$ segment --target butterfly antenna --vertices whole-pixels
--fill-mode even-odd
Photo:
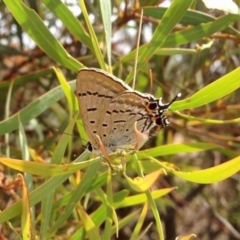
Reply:
[[[169,107],[180,97],[181,97],[181,93],[179,93],[166,105]]]
[[[153,80],[152,71],[153,70],[149,69],[150,83],[150,89],[149,90],[150,94],[152,94],[153,86]]]

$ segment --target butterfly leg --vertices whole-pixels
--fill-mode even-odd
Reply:
[[[134,129],[136,140],[135,151],[136,151],[142,147],[148,139],[149,138],[148,134],[140,132],[141,131],[138,131],[137,127],[137,123],[136,121],[134,125]]]
[[[121,165],[117,168],[119,169],[118,172],[125,173],[126,171],[126,154],[128,154],[124,151],[122,151],[121,154]]]
[[[108,163],[111,169],[114,170],[113,165],[112,167],[111,161],[105,147],[100,138],[97,134],[96,136],[99,144],[99,147],[104,157]]]

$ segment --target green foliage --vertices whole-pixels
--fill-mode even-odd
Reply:
[[[1,203],[0,223],[2,224],[2,234],[9,239],[114,239],[119,235],[125,239],[150,239],[157,234],[157,239],[173,239],[180,235],[189,240],[195,233],[201,238],[210,238],[215,225],[205,227],[202,223],[200,229],[195,229],[193,224],[202,218],[201,214],[205,215],[206,222],[220,222],[219,215],[227,219],[229,225],[218,224],[218,237],[239,236],[234,227],[240,232],[240,226],[233,214],[240,208],[238,197],[240,164],[239,151],[239,92],[240,82],[239,15],[214,13],[218,18],[204,12],[202,5],[191,0],[174,0],[168,8],[151,6],[144,1],[139,2],[143,7],[126,5],[115,2],[103,1],[90,3],[80,0],[79,4],[81,11],[78,17],[60,0],[48,0],[36,1],[36,5],[28,6],[22,0],[4,0],[3,15],[10,11],[10,20],[6,18],[4,23],[14,25],[17,20],[17,33],[13,34],[20,41],[18,48],[11,43],[11,34],[2,58],[3,72],[2,76],[5,81],[0,83],[1,99],[4,103],[1,111],[0,134],[6,137],[1,139],[3,147],[0,160],[2,171],[8,181],[2,185],[2,199],[14,198],[15,202],[9,205],[6,201]],[[126,156],[126,166],[120,167],[122,156],[114,156],[112,160],[116,166],[116,172],[112,172],[107,164],[102,164],[101,156],[96,158],[84,150],[79,154],[80,146],[86,144],[87,137],[82,126],[74,93],[76,86],[75,79],[78,70],[84,66],[106,69],[130,83],[133,79],[134,71],[132,71],[136,54],[136,37],[129,33],[139,31],[140,10],[143,10],[143,26],[153,31],[150,41],[144,39],[148,33],[142,28],[141,45],[138,50],[136,89],[146,92],[145,86],[149,86],[149,69],[153,72],[154,94],[170,99],[178,93],[182,92],[182,99],[174,103],[169,112],[171,124],[135,154]],[[25,45],[22,51],[20,44],[26,36],[23,31],[37,44],[32,48]],[[15,178],[18,172],[24,174],[8,185],[11,178]],[[184,209],[180,215],[176,217],[178,205]],[[208,217],[209,208],[202,212],[197,209],[204,209],[207,203],[211,210]],[[10,198],[7,191],[11,186],[14,193]],[[16,61],[16,66],[10,67],[10,59]],[[55,36],[51,31],[51,26],[59,32]],[[74,138],[74,134],[80,134],[82,141]],[[222,188],[217,190],[213,187],[224,183]],[[173,211],[172,222],[166,220]],[[60,19],[62,28],[57,28],[57,23]],[[113,43],[112,35],[117,37],[117,41]],[[227,233],[223,231],[232,224]],[[112,14],[117,20],[111,21]],[[129,52],[120,52],[126,48]],[[186,215],[189,209],[192,214]],[[72,161],[76,153],[78,157]],[[165,232],[162,225],[165,222]],[[51,19],[47,19],[50,12]]]

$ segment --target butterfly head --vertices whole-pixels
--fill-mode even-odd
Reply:
[[[162,98],[159,99],[148,104],[148,108],[151,112],[151,123],[152,121],[155,125],[150,132],[150,136],[156,135],[154,133],[165,127],[170,123],[167,117],[162,114],[169,109],[173,102],[175,102],[177,98],[181,97],[181,93],[180,93],[176,95],[169,103],[165,104],[162,103]]]
[[[179,98],[181,95],[181,93],[180,93],[176,95],[169,103],[165,104],[162,102],[162,98],[157,99],[153,98],[149,101],[146,101],[146,109],[151,116],[158,117],[162,116],[163,113],[169,109],[173,102],[175,102],[177,98]]]

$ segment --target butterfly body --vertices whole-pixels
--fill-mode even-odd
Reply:
[[[150,94],[144,94],[134,90],[126,84],[120,79],[102,70],[94,68],[84,68],[79,71],[77,78],[77,93],[83,125],[91,143],[89,146],[94,153],[101,154],[98,136],[101,140],[108,154],[114,153],[120,150],[131,149],[136,146],[136,132],[134,128],[135,121],[137,124],[137,131],[150,136],[154,134],[169,123],[167,119],[163,114],[171,104],[163,104],[161,98],[157,99]]]

